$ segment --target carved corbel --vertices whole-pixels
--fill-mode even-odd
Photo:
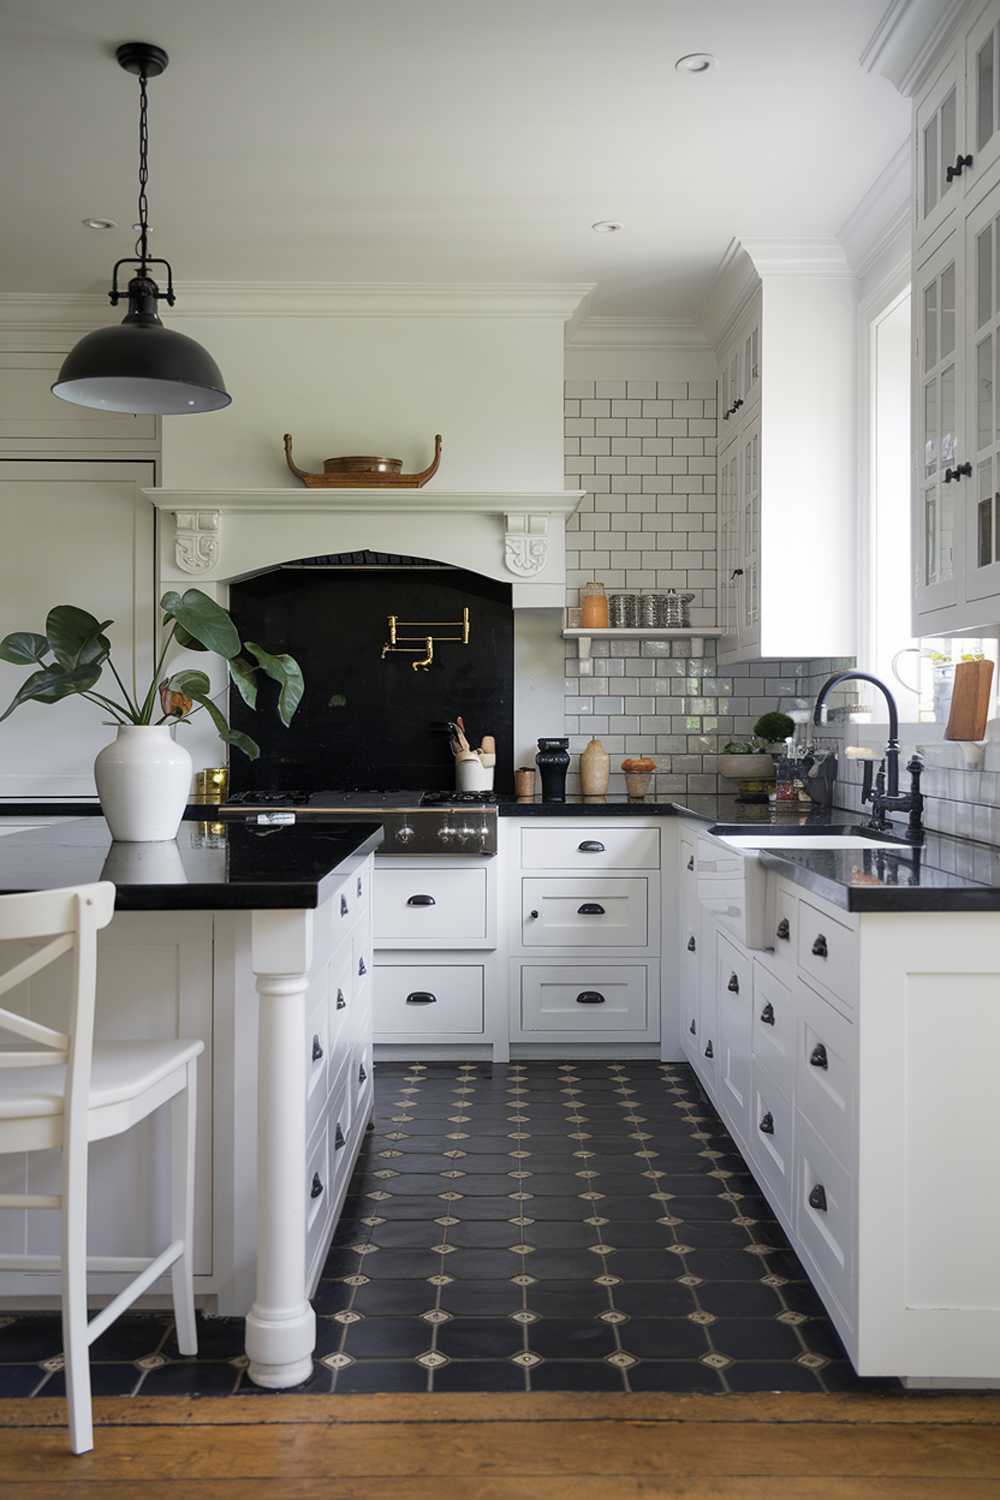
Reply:
[[[548,515],[520,513],[505,514],[505,563],[508,570],[520,577],[531,577],[543,570],[547,563],[549,554]]]
[[[176,532],[175,537],[175,562],[179,571],[189,574],[201,574],[209,572],[218,565],[220,554],[221,513],[217,510],[198,511],[175,511]]]

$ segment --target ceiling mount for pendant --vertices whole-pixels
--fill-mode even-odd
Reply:
[[[221,409],[231,403],[220,370],[205,349],[191,338],[163,326],[157,312],[158,300],[175,305],[172,267],[166,259],[149,256],[147,80],[163,75],[169,60],[165,49],[147,42],[127,42],[116,49],[118,65],[139,80],[138,237],[133,255],[115,262],[109,299],[113,306],[127,296],[128,311],[121,325],[98,329],[84,337],[68,355],[51,390],[61,399],[87,407],[131,413],[179,414]],[[166,268],[166,291],[161,291],[149,271],[154,265]],[[119,288],[118,273],[124,264],[135,267],[125,291]]]

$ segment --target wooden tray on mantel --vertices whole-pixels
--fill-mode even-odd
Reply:
[[[286,433],[283,440],[286,462],[290,471],[309,488],[420,488],[438,471],[442,450],[442,438],[440,434],[435,435],[435,448],[433,462],[425,469],[417,473],[402,474],[402,460],[377,456],[355,455],[325,459],[322,474],[304,472],[294,464],[292,453],[292,435]]]

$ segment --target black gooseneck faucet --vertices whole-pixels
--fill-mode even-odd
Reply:
[[[891,811],[907,812],[909,816],[906,828],[902,836],[914,843],[922,842],[925,835],[922,822],[923,798],[919,785],[924,763],[915,753],[905,767],[912,778],[909,793],[899,793],[899,726],[897,705],[891,691],[883,681],[871,674],[856,669],[833,674],[821,687],[817,696],[813,716],[813,723],[820,726],[824,721],[824,704],[831,691],[846,681],[857,680],[868,682],[882,693],[888,709],[889,732],[884,759],[873,782],[872,761],[864,761],[862,802],[871,802],[872,814],[868,827],[880,831],[892,830],[893,826],[886,814]]]

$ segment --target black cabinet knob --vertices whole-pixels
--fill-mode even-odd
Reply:
[[[324,1053],[318,1034],[313,1036],[312,1045],[312,1061],[315,1062],[323,1059]]]
[[[529,918],[533,920],[537,920],[539,916],[539,911],[536,909],[534,909],[529,912]]]
[[[340,907],[341,915],[346,916],[349,910],[347,899],[344,895],[341,895],[340,902]]]
[[[827,1050],[824,1044],[820,1042],[815,1045],[810,1054],[809,1058],[809,1062],[811,1066],[825,1070],[828,1070],[828,1059]]]
[[[694,935],[690,935],[687,942],[687,951],[691,953],[696,952],[696,940]]]
[[[709,1040],[704,1050],[704,1056],[709,1059],[714,1058],[714,1048],[711,1040]]]
[[[437,1002],[437,998],[433,993],[424,991],[416,991],[408,994],[406,998],[405,1003],[409,1005],[429,1005]]]
[[[731,993],[738,994],[740,990],[739,978],[736,973],[731,973],[727,986],[727,990]]]
[[[812,945],[811,950],[812,955],[825,960],[828,956],[828,946],[826,937],[822,933],[817,935]]]
[[[427,894],[414,894],[408,898],[406,904],[410,907],[430,907],[436,904],[435,898],[431,895]]]
[[[972,478],[972,467],[971,462],[967,461],[956,466],[955,472],[956,478],[968,477]]]
[[[605,1004],[606,1000],[605,996],[596,990],[586,990],[578,994],[576,998],[576,1003],[588,1005]]]
[[[790,941],[790,924],[788,918],[783,918],[779,920],[776,929],[776,936],[779,940]]]
[[[733,405],[734,412],[740,409],[744,404],[743,398],[737,398]]]
[[[578,846],[578,852],[595,853],[605,852],[605,845],[598,840],[589,839],[581,842]]]
[[[336,999],[336,1009],[339,1011],[345,1009],[347,1005],[347,1002],[342,989],[338,988]]]
[[[693,855],[689,857],[685,868],[689,871],[693,871],[695,867],[694,857]]]
[[[363,887],[362,877],[358,877],[356,884],[356,894],[359,899],[362,897]]]
[[[744,576],[744,570],[740,567],[733,569],[731,576],[731,581],[739,577]]]
[[[694,1018],[692,1018],[689,1024],[689,1032],[692,1036],[697,1034],[696,1025]]]
[[[770,1026],[775,1026],[775,1018],[773,1006],[769,1001],[764,1006],[760,1014],[760,1021],[764,1024]]]
[[[335,1150],[341,1149],[346,1143],[345,1138],[340,1123],[338,1122],[335,1129],[335,1137],[334,1144]]]
[[[318,1172],[313,1174],[310,1192],[311,1199],[315,1199],[321,1196],[324,1191],[324,1185]]]
[[[963,171],[973,165],[973,156],[970,154],[959,154],[956,158],[954,164],[949,164],[946,170],[946,180],[949,184],[956,178],[962,175]]]
[[[579,906],[577,915],[606,915],[605,909],[600,903],[594,902],[585,902]]]
[[[824,1187],[820,1184],[816,1184],[809,1193],[808,1198],[808,1205],[817,1211],[827,1211],[827,1198]]]
[[[774,1135],[774,1128],[773,1117],[770,1111],[766,1111],[759,1123],[759,1127],[760,1132],[766,1135]]]

